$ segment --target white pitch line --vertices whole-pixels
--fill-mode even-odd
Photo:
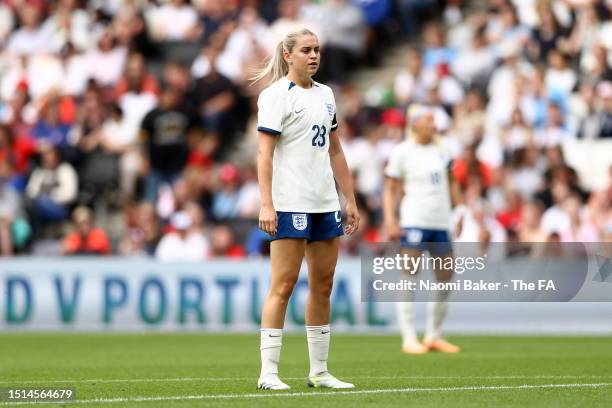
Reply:
[[[192,382],[201,381],[206,382],[241,381],[256,380],[254,376],[249,377],[186,377],[164,378],[147,378],[125,379],[103,379],[105,378],[93,379],[39,380],[10,381],[2,380],[0,384],[4,384],[17,385],[21,384],[74,383],[128,383],[151,382]],[[612,375],[510,375],[506,376],[502,375],[492,376],[399,376],[345,376],[346,379],[369,379],[374,380],[378,379],[382,380],[389,379],[489,379],[562,379],[587,378],[612,378]],[[306,376],[300,377],[281,377],[286,380],[305,380]]]
[[[527,384],[519,385],[444,387],[420,388],[402,388],[361,390],[348,391],[314,392],[276,393],[264,392],[248,394],[187,395],[150,397],[143,396],[139,397],[115,398],[103,398],[84,400],[78,400],[66,402],[40,401],[39,403],[87,404],[94,403],[150,402],[165,401],[228,399],[261,398],[296,397],[312,397],[360,394],[412,393],[427,392],[449,392],[472,391],[490,391],[524,389],[582,388],[598,388],[612,386],[612,383],[571,383],[569,384],[547,384],[531,385]],[[0,402],[0,405],[14,405],[31,404],[31,402]]]

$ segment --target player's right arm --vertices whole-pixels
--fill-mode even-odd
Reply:
[[[272,193],[273,157],[276,144],[282,132],[285,107],[285,93],[279,93],[278,88],[268,87],[260,94],[258,101],[258,124],[259,140],[257,160],[257,168],[261,201],[261,206],[259,218],[259,228],[270,235],[275,235],[277,226],[277,215],[273,204]]]
[[[399,239],[401,235],[401,229],[396,215],[396,211],[401,193],[402,186],[400,180],[386,176],[383,193],[383,212],[385,229],[388,241],[394,241]]]
[[[275,235],[277,224],[277,215],[273,205],[272,196],[273,155],[277,140],[277,137],[261,131],[259,133],[259,140],[257,160],[257,169],[261,201],[261,207],[259,217],[259,227],[265,232],[271,235]]]
[[[396,215],[398,206],[402,193],[403,168],[400,147],[396,146],[393,150],[389,158],[385,171],[385,182],[383,192],[383,214],[385,230],[389,241],[394,241],[399,239],[401,235],[401,229]]]

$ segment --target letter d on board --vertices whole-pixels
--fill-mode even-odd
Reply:
[[[27,279],[17,277],[7,278],[6,316],[6,322],[12,324],[18,324],[26,322],[29,318],[31,314],[33,301],[31,287]],[[18,288],[22,291],[24,300],[24,305],[21,313],[15,310],[15,301]]]

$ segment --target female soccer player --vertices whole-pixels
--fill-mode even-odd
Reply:
[[[330,296],[339,247],[339,236],[352,234],[359,227],[359,217],[350,176],[337,131],[336,108],[333,92],[330,88],[311,79],[317,71],[320,61],[320,49],[317,36],[306,28],[289,33],[278,45],[266,68],[253,78],[257,80],[271,75],[273,83],[263,90],[258,99],[258,121],[259,143],[257,164],[261,198],[259,227],[272,236],[270,252],[271,264],[271,286],[263,306],[260,339],[262,367],[258,384],[259,389],[281,390],[291,388],[279,379],[278,370],[286,308],[298,276],[304,255],[307,261],[309,287],[305,315],[307,337],[310,360],[310,369],[307,384],[312,387],[339,388],[354,388],[353,384],[340,381],[328,372],[327,363],[330,338]],[[336,181],[346,201],[346,227],[342,227],[339,198],[335,186]]]
[[[385,170],[386,179],[383,197],[384,222],[388,238],[394,240],[400,239],[402,251],[409,256],[419,257],[423,251],[428,251],[431,256],[440,257],[444,260],[452,256],[452,248],[449,235],[451,220],[451,191],[456,203],[459,201],[460,191],[450,172],[451,160],[449,156],[435,139],[436,130],[433,111],[429,107],[422,105],[412,105],[408,112],[409,126],[407,139],[395,147],[391,154]],[[435,301],[429,303],[425,338],[422,344],[418,341],[414,327],[412,301],[415,294],[408,292],[407,302],[397,302],[398,321],[402,331],[402,352],[410,354],[423,354],[430,350],[451,353],[459,352],[459,348],[441,338],[441,326],[447,310],[448,291],[437,291]],[[452,277],[452,270],[435,270],[438,281],[449,281]],[[402,193],[402,187],[405,194],[401,201],[399,224],[396,215],[397,202]]]

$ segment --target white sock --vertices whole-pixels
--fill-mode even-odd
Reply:
[[[282,343],[282,329],[268,328],[261,328],[260,333],[261,370],[260,378],[263,378],[268,375],[278,375],[278,365],[280,360],[280,356]]]
[[[447,301],[450,291],[446,290],[442,291],[438,291],[436,295],[436,301],[428,302],[427,307],[426,337],[430,339],[439,339],[441,336],[441,327],[447,313],[448,305],[448,301]]]
[[[403,344],[415,342],[417,339],[416,333],[414,325],[414,317],[413,302],[397,302],[396,305],[396,309],[399,327],[400,327],[402,339]]]
[[[317,326],[306,326],[307,338],[310,362],[310,371],[309,376],[314,376],[322,373],[327,372],[327,364],[330,340],[330,327],[328,323],[327,325]]]
[[[402,337],[403,344],[415,342],[417,339],[414,323],[414,298],[415,296],[413,291],[408,291],[402,294],[402,301],[395,304],[397,317]]]

